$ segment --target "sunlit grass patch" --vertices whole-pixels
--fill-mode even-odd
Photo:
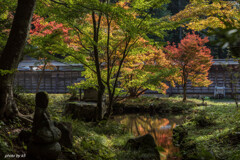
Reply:
[[[193,153],[200,158],[210,154],[205,154],[200,155],[200,151],[204,149],[205,150],[212,155],[217,159],[228,160],[236,160],[240,158],[239,153],[240,140],[240,136],[238,136],[238,131],[240,131],[238,127],[240,123],[240,118],[239,109],[229,100],[224,100],[219,101],[213,100],[206,100],[208,106],[198,106],[194,107],[194,112],[190,116],[189,120],[183,124],[184,128],[189,132],[185,140],[187,144],[189,139],[197,146],[193,149],[184,147],[183,146],[182,151],[186,153]],[[203,111],[207,119],[211,120],[215,123],[212,125],[207,125],[203,127],[199,127],[196,122],[195,118],[200,116]],[[184,145],[187,146],[189,145]]]

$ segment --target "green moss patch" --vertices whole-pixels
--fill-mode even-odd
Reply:
[[[204,159],[209,160],[213,159],[228,160],[236,160],[240,159],[240,128],[239,130],[240,122],[240,116],[239,111],[231,101],[224,101],[220,102],[207,100],[208,106],[198,106],[194,108],[194,112],[191,114],[183,125],[178,127],[174,131],[174,142],[179,146],[184,159]]]
[[[192,108],[198,106],[196,105],[200,103],[200,101],[192,101],[192,99],[187,101],[188,102],[182,102],[182,99],[178,98],[164,98],[146,97],[143,96],[135,99],[126,99],[126,100],[115,103],[113,109],[114,107],[114,114],[127,113],[185,113],[192,109]]]

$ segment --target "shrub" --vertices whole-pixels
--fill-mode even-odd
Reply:
[[[181,125],[176,127],[173,129],[173,143],[176,145],[178,145],[182,143],[184,138],[188,135],[187,129],[186,129]]]
[[[206,113],[206,111],[200,111],[196,117],[195,116],[194,120],[197,126],[202,127],[210,126],[211,125],[215,124],[214,121],[215,119],[211,116]]]
[[[8,154],[10,151],[9,147],[6,141],[1,137],[3,135],[0,135],[0,159],[4,159],[5,154]]]

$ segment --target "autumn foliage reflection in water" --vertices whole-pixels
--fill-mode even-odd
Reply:
[[[154,138],[157,145],[163,147],[165,151],[166,152],[161,152],[162,156],[161,157],[162,160],[179,160],[181,159],[179,155],[179,148],[174,146],[172,140],[173,129],[176,125],[181,123],[183,117],[181,116],[176,116],[168,118],[161,118],[158,116],[154,116],[154,117],[146,115],[138,115],[134,114],[136,115],[129,115],[117,116],[116,115],[115,120],[121,123],[126,125],[130,132],[137,136],[146,135],[144,134],[150,133]]]

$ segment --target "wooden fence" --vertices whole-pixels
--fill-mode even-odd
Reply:
[[[81,75],[81,71],[46,71],[42,79],[39,91],[46,91],[49,93],[67,93],[68,91],[67,86],[80,81],[80,80],[84,79]],[[214,93],[215,86],[222,87],[224,86],[226,95],[232,94],[230,75],[228,71],[221,67],[217,66],[213,66],[210,71],[209,75],[209,79],[213,82],[210,86],[206,87],[192,87],[190,83],[188,83],[187,88],[187,94],[196,94],[213,95]],[[24,88],[25,92],[31,93],[35,93],[40,77],[42,73],[41,71],[34,71],[28,70],[30,71],[20,71],[16,73],[15,80],[15,86],[20,86]],[[181,85],[176,85],[176,87],[171,87],[167,90],[167,94],[171,95],[183,93],[183,89]],[[240,94],[240,79],[238,79],[237,84],[238,91]],[[155,93],[157,92],[148,91],[148,93]]]
[[[44,75],[41,81],[39,91],[45,91],[49,93],[67,93],[68,91],[67,86],[68,86],[74,83],[78,82],[79,79],[84,77],[81,77],[81,71],[45,71]],[[39,80],[42,73],[41,71],[32,71],[28,70],[30,71],[18,71],[15,76],[15,80],[14,82],[15,86],[19,86],[23,88],[25,92],[30,93],[35,93],[36,91]]]
[[[225,87],[225,91],[226,95],[231,95],[232,91],[231,84],[232,86],[232,82],[231,78],[234,78],[233,74],[226,70],[224,67],[220,66],[212,66],[212,67],[209,72],[209,78],[212,82],[212,84],[207,87],[192,87],[190,83],[190,81],[187,85],[187,94],[191,94],[194,95],[198,94],[205,95],[212,95],[214,94],[215,86],[220,87]],[[176,85],[176,87],[170,87],[167,91],[168,94],[179,94],[183,93],[183,87],[179,85]],[[237,89],[237,92],[240,93],[240,80],[239,77],[233,85],[235,85]],[[239,71],[235,70],[234,69],[233,73],[237,73]]]

